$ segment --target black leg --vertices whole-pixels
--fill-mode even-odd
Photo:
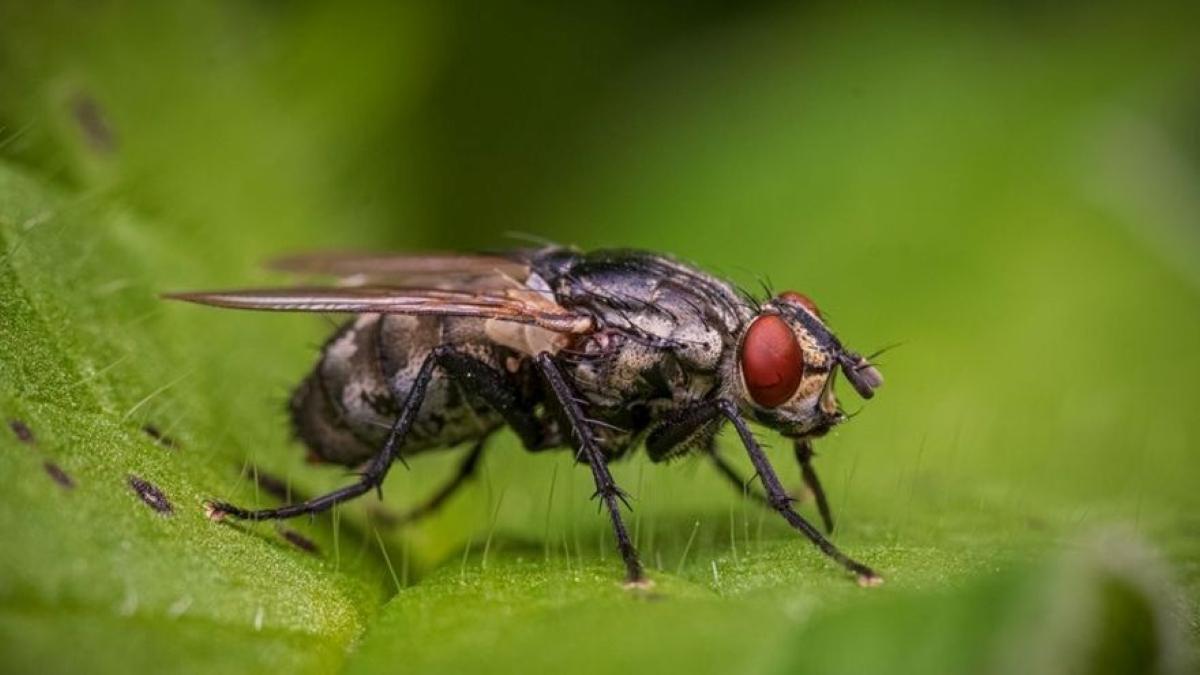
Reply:
[[[871,586],[882,583],[882,578],[869,567],[846,556],[805,519],[791,507],[792,499],[786,492],[764,453],[734,403],[724,400],[714,402],[718,411],[728,419],[736,429],[765,488],[771,506],[829,557],[849,571],[855,574],[860,585]]]
[[[452,351],[445,351],[439,355],[438,363],[468,396],[478,397],[501,415],[529,450],[541,450],[548,441],[544,425],[534,412],[534,402],[525,400],[513,382],[495,368],[471,356]],[[476,442],[460,464],[452,478],[424,502],[392,520],[391,525],[404,525],[416,522],[434,513],[475,473],[489,434]]]
[[[270,509],[248,510],[228,503],[211,501],[205,503],[205,509],[211,519],[218,520],[226,516],[253,521],[290,518],[302,515],[323,512],[342,502],[353,499],[380,485],[397,456],[400,447],[418,413],[437,360],[439,352],[435,351],[426,357],[397,419],[392,425],[382,449],[371,461],[357,482],[329,493],[303,502]]]
[[[647,454],[656,462],[681,455],[694,445],[699,444],[720,475],[726,479],[740,493],[764,506],[771,506],[764,495],[749,487],[754,478],[746,479],[716,451],[716,433],[721,422],[721,415],[712,402],[706,401],[677,412],[665,420],[648,435],[646,442]]]
[[[723,415],[734,424],[767,491],[767,497],[749,490],[745,479],[727,462],[717,454],[711,434],[706,440],[705,450],[719,472],[744,494],[778,511],[825,553],[858,576],[861,584],[875,584],[880,578],[869,568],[847,557],[836,548],[791,507],[792,500],[787,494],[734,404],[726,401],[706,401],[678,412],[650,434],[646,442],[648,453],[655,460],[677,454],[677,447],[694,441],[702,431],[715,432],[714,421]],[[833,523],[828,501],[811,463],[813,455],[811,444],[805,439],[795,443],[795,452],[806,485],[813,493],[826,529],[832,531]]]
[[[603,453],[597,444],[580,406],[564,376],[551,356],[545,352],[535,357],[540,370],[559,404],[568,424],[572,430],[578,443],[578,458],[590,465],[597,489],[596,493],[608,509],[619,548],[627,569],[627,582],[633,584],[644,582],[644,575],[640,561],[620,515],[618,500],[624,501],[625,497],[613,480],[608,470]]]
[[[803,480],[806,486],[813,495],[824,526],[827,533],[832,533],[834,525],[830,507],[825,493],[810,459],[815,455],[809,440],[797,440],[794,447],[797,460],[800,466]],[[747,480],[716,451],[715,442],[710,442],[704,449],[719,473],[724,477],[741,493],[748,498],[763,506],[770,507],[770,503],[766,496],[756,490],[751,489],[748,484],[753,481],[753,477]]]
[[[438,363],[467,395],[477,397],[497,412],[514,431],[528,450],[542,450],[550,441],[545,434],[545,425],[534,412],[535,402],[526,400],[512,380],[499,370],[471,356],[445,349],[439,355]]]
[[[335,491],[303,502],[270,509],[249,510],[222,502],[206,502],[205,508],[211,518],[218,519],[227,516],[249,520],[282,519],[325,511],[339,503],[353,499],[380,486],[392,464],[399,456],[399,450],[420,409],[429,382],[436,367],[440,367],[470,395],[477,395],[498,411],[528,445],[538,446],[544,441],[540,423],[530,410],[531,406],[524,405],[514,387],[491,367],[471,357],[460,354],[448,347],[439,347],[427,356],[413,383],[399,415],[390,430],[383,448],[371,461],[357,482]],[[434,508],[446,499],[466,478],[478,457],[470,455],[459,471],[467,471],[433,497]]]
[[[401,526],[415,523],[434,513],[474,475],[486,444],[488,437],[484,437],[475,442],[470,450],[457,467],[454,475],[426,500],[401,515],[389,518],[388,524],[394,526]]]
[[[815,455],[810,440],[797,440],[794,444],[794,452],[801,469],[802,477],[805,484],[813,494],[827,534],[832,532],[834,528],[834,523],[830,507],[826,496],[812,463],[812,459]]]
[[[668,460],[681,455],[698,446],[711,448],[712,441],[723,421],[709,400],[675,411],[661,421],[648,435],[645,442],[647,452],[652,461],[657,462]]]
[[[745,479],[735,468],[718,453],[714,437],[705,448],[705,452],[720,475],[727,479],[738,492],[747,498],[763,506],[770,507],[770,503],[764,495],[750,485],[754,478]]]

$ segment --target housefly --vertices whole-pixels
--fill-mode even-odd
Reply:
[[[589,469],[612,525],[630,584],[644,583],[645,574],[618,507],[628,500],[609,472],[608,463],[643,445],[653,462],[700,451],[742,492],[746,482],[716,451],[714,437],[726,422],[734,428],[766,493],[750,492],[866,586],[882,581],[871,568],[845,555],[799,513],[749,426],[753,421],[788,437],[827,531],[833,527],[829,505],[811,462],[813,440],[846,420],[833,391],[839,370],[862,398],[870,398],[883,379],[869,360],[844,347],[829,329],[816,305],[805,295],[789,291],[758,301],[722,280],[663,255],[631,250],[585,251],[549,246],[491,255],[399,255],[311,254],[279,260],[276,267],[298,274],[339,278],[337,285],[168,294],[168,298],[236,309],[353,314],[325,345],[319,362],[290,398],[290,412],[295,431],[316,460],[361,468],[358,481],[301,503],[256,510],[216,501],[205,503],[209,517],[260,521],[317,513],[378,488],[394,462],[430,450],[472,443],[454,478],[411,516],[428,514],[470,476],[491,432],[508,425],[530,452],[569,446]]]

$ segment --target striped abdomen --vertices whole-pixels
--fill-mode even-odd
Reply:
[[[292,395],[290,409],[295,432],[319,460],[346,465],[357,465],[379,452],[425,358],[437,345],[450,344],[493,366],[501,367],[513,354],[487,341],[479,319],[429,316],[363,315],[341,327],[323,348],[320,362]],[[435,372],[417,419],[402,447],[404,455],[438,447],[449,447],[479,437],[502,423],[499,417],[485,405],[465,398],[443,373]]]

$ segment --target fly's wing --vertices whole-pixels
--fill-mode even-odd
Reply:
[[[413,288],[458,289],[476,290],[513,288],[523,286],[530,273],[530,267],[519,251],[510,256],[494,255],[469,255],[448,253],[410,254],[381,254],[346,252],[316,252],[285,257],[267,263],[270,268],[306,276],[329,276],[338,278],[340,286],[380,285]]]
[[[356,286],[352,287],[311,287],[172,293],[162,297],[226,308],[291,312],[398,314],[476,317],[512,323],[532,325],[559,334],[585,334],[594,331],[594,321],[589,315],[567,310],[546,295],[526,288],[475,291],[389,286]]]

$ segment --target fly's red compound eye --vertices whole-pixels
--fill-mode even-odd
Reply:
[[[780,299],[786,302],[799,305],[803,307],[819,318],[822,318],[821,313],[815,302],[805,294],[794,291],[786,291],[779,295]]]
[[[750,325],[743,341],[740,357],[742,370],[749,394],[755,403],[764,407],[773,408],[789,400],[799,387],[802,379],[804,365],[801,349],[792,330],[779,315],[762,315]]]

